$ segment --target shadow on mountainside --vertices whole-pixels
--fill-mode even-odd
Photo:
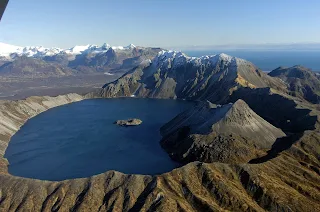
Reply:
[[[285,137],[279,138],[278,138],[272,146],[272,147],[267,153],[267,155],[263,156],[262,157],[253,159],[248,162],[250,164],[256,164],[263,163],[278,156],[281,152],[286,150],[288,149],[303,136],[303,132],[301,133],[296,133]]]
[[[297,108],[298,107],[297,103],[293,100],[285,97],[279,94],[271,93],[269,88],[253,89],[247,88],[243,88],[238,90],[234,92],[230,98],[230,102],[235,102],[239,99],[244,100],[249,106],[255,112],[264,119],[276,127],[281,128],[284,132],[293,133],[301,133],[307,130],[314,130],[317,120],[317,116],[310,116],[311,109],[307,109]]]
[[[272,93],[269,88],[253,89],[247,88],[243,88],[238,90],[234,92],[230,99],[232,103],[239,99],[243,99],[249,106],[253,110],[264,119],[273,125],[283,130],[287,135],[286,137],[278,138],[274,143],[270,149],[265,156],[258,158],[253,159],[248,162],[252,164],[262,163],[267,161],[278,156],[281,152],[288,149],[296,142],[301,138],[306,130],[314,130],[317,120],[317,116],[311,116],[310,114],[311,110],[304,108],[297,108],[300,106],[293,100],[278,94]]]

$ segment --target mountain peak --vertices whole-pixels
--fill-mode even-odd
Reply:
[[[130,44],[124,48],[129,49],[133,49],[137,47],[133,44]]]
[[[161,142],[162,147],[167,151],[172,158],[180,162],[192,162],[196,157],[199,161],[206,162],[245,162],[255,157],[255,154],[261,150],[271,148],[276,139],[285,136],[283,132],[266,121],[258,115],[242,100],[238,100],[234,104],[230,104],[214,107],[208,107],[207,104],[200,104],[195,107],[180,114],[161,128],[161,134],[163,138]]]

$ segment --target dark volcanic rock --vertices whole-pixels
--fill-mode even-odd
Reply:
[[[221,105],[214,105],[208,102],[200,104],[194,108],[182,113],[161,128],[161,133],[163,137],[161,143],[162,147],[166,150],[173,159],[186,163],[197,160],[205,162],[220,162],[237,163],[246,162],[260,154],[262,150],[266,150],[270,149],[275,141],[279,138],[286,136],[281,130],[273,126],[251,110],[247,104],[243,100],[239,100],[233,104]]]

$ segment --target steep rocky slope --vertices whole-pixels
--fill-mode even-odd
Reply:
[[[242,163],[254,158],[258,155],[271,148],[274,142],[279,138],[287,136],[281,130],[273,126],[251,110],[247,104],[242,100],[237,100],[234,104],[222,105],[215,105],[208,102],[199,104],[193,108],[180,114],[161,128],[161,133],[163,137],[161,144],[171,157],[179,162],[186,163],[194,161],[211,162]]]
[[[217,55],[200,57],[200,58],[189,57],[180,52],[168,51],[162,51],[151,61],[145,61],[136,68],[125,74],[116,81],[105,85],[101,93],[102,97],[110,97],[135,95],[141,97],[170,98],[192,99],[203,100],[207,99],[216,102],[220,102],[226,99],[232,92],[240,87],[261,88],[266,87],[270,87],[281,91],[285,89],[285,84],[279,80],[271,77],[261,71],[250,62],[223,54]]]
[[[280,67],[270,72],[268,75],[273,77],[277,77],[281,79],[285,82],[286,82],[291,95],[303,98],[310,102],[315,104],[319,104],[320,102],[320,81],[316,74],[309,69],[306,68],[301,66],[294,66],[289,68],[281,67]]]

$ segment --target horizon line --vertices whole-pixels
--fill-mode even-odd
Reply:
[[[320,42],[293,42],[289,43],[252,43],[230,44],[217,44],[189,45],[173,45],[175,46],[167,45],[162,46],[160,45],[136,45],[131,43],[128,45],[122,46],[124,47],[132,45],[139,47],[161,48],[169,50],[172,49],[172,50],[181,49],[187,50],[188,49],[192,50],[193,49],[199,49],[203,48],[204,50],[212,48],[220,49],[241,49],[241,48],[250,50],[248,49],[252,48],[253,49],[261,47],[271,47],[275,48],[284,47],[307,47],[309,48],[305,50],[320,50]],[[95,43],[89,44],[80,44],[76,45],[66,48],[62,48],[57,46],[47,47],[43,45],[24,45],[24,46],[12,44],[6,42],[0,41],[0,43],[13,46],[20,47],[35,47],[54,48],[67,49],[72,48],[76,46],[81,46],[94,45],[101,46],[105,44],[107,44],[111,46],[109,47],[119,47],[119,45],[111,45],[108,42],[104,42],[100,45],[94,44]],[[315,46],[310,46],[312,45],[317,45]]]

